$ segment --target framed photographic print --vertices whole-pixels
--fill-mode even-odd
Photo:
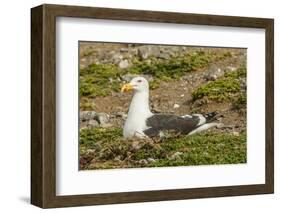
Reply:
[[[192,14],[56,5],[42,5],[31,9],[31,59],[32,105],[31,178],[31,203],[42,208],[184,199],[273,193],[274,189],[274,38],[274,19]]]

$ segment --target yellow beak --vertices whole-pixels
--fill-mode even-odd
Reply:
[[[128,92],[133,90],[133,85],[130,83],[126,83],[128,84],[123,85],[121,89],[121,92]]]

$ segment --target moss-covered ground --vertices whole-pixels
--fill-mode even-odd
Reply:
[[[122,135],[122,128],[93,128],[91,129],[85,129],[81,130],[80,149],[80,169],[99,169],[122,168],[149,167],[180,166],[199,165],[222,164],[229,164],[246,163],[246,132],[237,135],[230,133],[222,133],[211,130],[201,134],[190,136],[180,136],[168,138],[162,140],[142,139],[123,140]]]
[[[130,67],[125,69],[120,69],[117,65],[111,64],[98,64],[94,63],[80,70],[80,96],[83,97],[93,98],[99,96],[104,96],[108,95],[112,92],[116,92],[120,90],[122,77],[127,74],[131,74],[148,75],[153,77],[153,81],[150,84],[150,89],[158,88],[160,81],[167,81],[178,78],[189,72],[199,70],[205,68],[211,63],[226,58],[231,57],[231,53],[225,52],[218,54],[214,51],[198,51],[181,57],[173,57],[169,59],[160,59],[153,57],[143,61],[138,59],[137,57],[132,60],[134,64]]]
[[[220,78],[214,81],[211,81],[196,88],[192,93],[192,97],[193,101],[195,101],[199,99],[206,99],[218,102],[229,101],[231,102],[234,108],[239,109],[246,106],[246,91],[245,89],[241,89],[241,79],[246,79],[246,67],[243,65],[236,70],[231,72],[227,72]]]
[[[138,139],[124,140],[122,137],[122,127],[100,128],[102,127],[80,129],[80,169],[101,169],[124,168],[149,167],[182,166],[220,164],[229,164],[246,163],[246,134],[245,123],[238,131],[212,129],[196,135],[190,136],[179,136],[173,135],[164,139]],[[212,64],[226,60],[232,57],[232,53],[226,50],[221,52],[211,51],[197,51],[189,53],[181,57],[172,57],[168,59],[160,59],[152,57],[145,60],[141,60],[136,56],[132,61],[132,66],[125,69],[120,69],[116,64],[111,64],[93,63],[86,67],[80,70],[80,110],[95,110],[95,101],[97,98],[108,97],[120,91],[121,84],[123,83],[123,76],[129,74],[146,75],[151,76],[153,80],[150,83],[150,89],[156,91],[161,86],[161,82],[165,82],[175,84],[179,79],[187,74],[204,71]],[[231,109],[227,108],[226,111],[233,111],[246,109],[246,89],[241,89],[241,82],[246,79],[246,68],[243,63],[239,63],[239,68],[228,72],[214,80],[210,81],[202,81],[189,91],[190,102],[187,103],[195,106],[197,101],[204,100],[205,106],[211,103],[220,104],[231,104]],[[84,56],[91,55],[91,53],[86,52]],[[195,107],[197,111],[201,107],[200,105]],[[185,93],[184,100],[189,96]]]

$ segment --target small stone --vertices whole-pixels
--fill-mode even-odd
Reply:
[[[128,52],[128,48],[122,48],[121,47],[120,52]]]
[[[227,70],[233,71],[237,70],[237,67],[229,66],[227,66]]]
[[[114,161],[119,162],[123,161],[121,160],[121,156],[116,156],[114,159]]]
[[[132,149],[136,151],[142,148],[142,145],[138,142],[140,141],[134,141],[132,144]]]
[[[174,104],[173,108],[176,109],[180,107],[180,105],[176,104]]]
[[[93,119],[95,119],[97,113],[94,111],[81,111],[80,114],[80,122],[87,121]]]
[[[141,46],[141,48],[140,46],[138,50],[138,54],[140,58],[140,59],[144,60],[148,58],[151,54],[151,50],[150,46]]]
[[[127,114],[123,112],[117,112],[115,116],[117,117],[121,117],[124,121],[127,117]]]
[[[217,80],[218,76],[215,74],[208,74],[204,76],[205,80],[209,81],[213,81]]]
[[[176,152],[168,159],[173,160],[181,160],[181,157],[180,156],[184,153],[180,152]]]
[[[96,118],[96,120],[100,123],[98,124],[103,125],[109,122],[109,115],[105,113],[97,113]]]
[[[161,59],[169,59],[170,57],[170,55],[165,53],[160,53],[157,57]]]
[[[87,127],[92,127],[90,128],[99,127],[99,122],[95,120],[89,120],[87,124]]]
[[[180,97],[184,97],[186,95],[182,94],[181,93]]]
[[[123,58],[123,56],[119,54],[115,54],[112,58],[113,63],[115,64],[119,64],[120,62]]]
[[[129,67],[130,65],[127,59],[125,60],[121,60],[118,65],[120,69],[125,69]]]
[[[233,132],[232,134],[235,136],[239,136],[241,134],[238,132]]]
[[[139,160],[140,165],[141,164],[146,164],[144,165],[148,164],[148,161],[146,159],[143,159]]]
[[[147,161],[150,163],[156,162],[157,161],[153,158],[147,158]]]

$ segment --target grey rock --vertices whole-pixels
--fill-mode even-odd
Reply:
[[[122,48],[121,47],[120,52],[128,52],[128,48]]]
[[[157,161],[153,158],[147,158],[148,163],[152,163]]]
[[[167,53],[161,53],[157,55],[158,58],[163,59],[169,59],[170,57],[171,56]]]
[[[181,160],[181,155],[184,153],[180,152],[176,152],[168,158],[171,160]]]
[[[81,112],[80,113],[80,122],[89,121],[87,120],[95,119],[95,118],[97,114],[95,111],[83,111]]]
[[[205,80],[209,81],[213,81],[217,80],[218,76],[215,74],[207,73],[209,74],[207,74],[204,76]]]
[[[136,151],[142,148],[142,144],[138,141],[134,141],[132,144],[132,150]]]
[[[122,162],[121,157],[122,156],[116,156],[114,159],[115,162]]]
[[[140,59],[144,60],[148,58],[151,54],[151,47],[146,45],[144,46],[142,46],[138,48],[138,55],[140,58]]]
[[[123,56],[121,54],[117,53],[114,55],[113,56],[111,61],[115,64],[119,64],[120,62],[123,58]]]
[[[99,122],[95,120],[89,120],[87,124],[87,128],[88,127],[92,128],[99,127]]]
[[[121,60],[118,65],[120,69],[125,69],[129,67],[130,65],[130,64],[126,58],[125,60]]]
[[[204,79],[208,81],[212,81],[216,80],[220,77],[222,77],[225,73],[227,71],[220,69],[222,68],[216,68],[218,67],[215,66],[211,67],[209,71],[203,76]]]
[[[232,72],[238,69],[236,68],[238,67],[228,66],[227,65],[226,70],[228,70]]]
[[[127,114],[123,112],[117,112],[115,115],[115,117],[119,118],[117,117],[121,118],[120,117],[124,120],[127,118]]]
[[[145,164],[144,165],[148,164],[148,161],[146,159],[143,159],[139,160],[140,165],[141,164]]]
[[[105,113],[97,113],[95,119],[96,120],[97,120],[100,125],[104,125],[108,123],[109,121],[109,115]]]
[[[129,50],[129,54],[132,56],[137,56],[138,54],[138,49],[134,48],[130,48]]]

